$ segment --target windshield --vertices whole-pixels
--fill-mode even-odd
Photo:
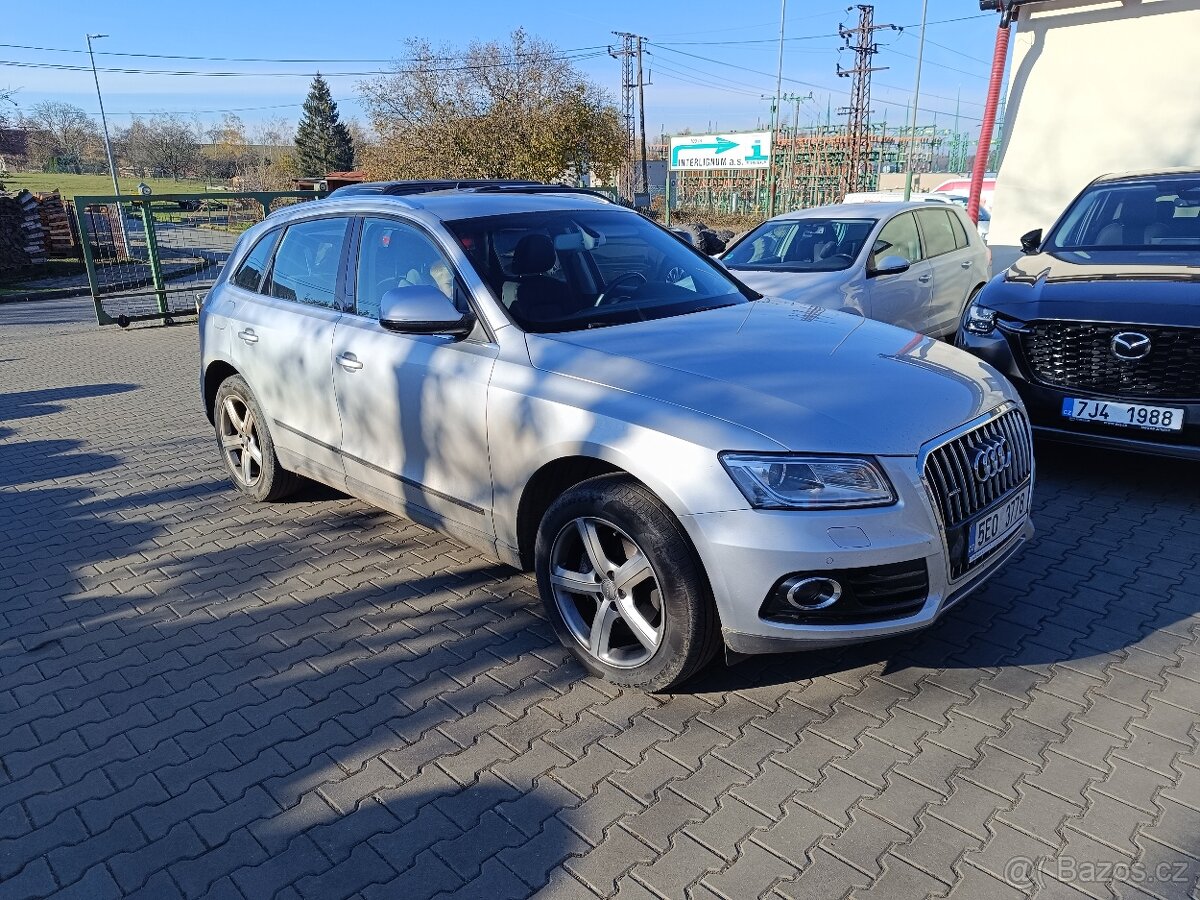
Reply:
[[[1200,251],[1200,174],[1102,183],[1089,188],[1075,201],[1044,244],[1049,249],[1068,251],[1112,251],[1131,250],[1156,252],[1177,252],[1182,249]]]
[[[478,273],[522,328],[537,333],[571,331],[674,316],[748,301],[753,292],[745,293],[721,268],[677,238],[637,214],[616,208],[544,211],[449,221],[445,226],[457,238]]]
[[[807,218],[766,222],[750,233],[723,256],[722,261],[732,270],[767,270],[787,272],[828,272],[848,269],[859,255],[878,220],[867,218]]]

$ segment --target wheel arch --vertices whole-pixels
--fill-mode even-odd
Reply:
[[[216,396],[221,384],[230,377],[240,374],[234,366],[225,360],[218,359],[210,362],[205,371],[203,385],[205,410],[209,423],[214,423],[215,405]]]

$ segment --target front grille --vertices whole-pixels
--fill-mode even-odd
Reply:
[[[967,560],[967,540],[970,521],[1027,482],[1031,475],[1033,466],[1032,439],[1028,421],[1021,411],[1013,409],[930,451],[925,461],[924,476],[945,528],[952,578],[957,578],[989,557],[990,553],[970,564]],[[992,476],[981,480],[976,473],[977,455],[989,446],[996,447],[1001,440],[1011,455],[1009,464]]]
[[[1200,398],[1200,328],[1129,325],[1051,320],[1038,320],[1028,324],[1021,332],[1020,346],[1029,370],[1038,381],[1051,386],[1078,389],[1103,395],[1185,400]],[[1131,331],[1145,335],[1151,339],[1151,350],[1145,358],[1132,361],[1118,359],[1112,352],[1112,340],[1118,334]]]

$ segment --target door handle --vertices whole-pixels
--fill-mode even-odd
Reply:
[[[252,328],[247,328],[238,332],[238,337],[248,344],[252,344],[257,343],[259,339],[258,337]]]
[[[355,354],[347,352],[337,356],[336,360],[343,369],[349,372],[357,371],[363,369],[363,363],[356,358]]]
[[[965,260],[960,264],[961,268],[966,269],[971,268],[972,264],[972,260]]]
[[[930,282],[932,278],[932,274],[923,274],[918,277],[918,281],[923,284],[926,284]]]

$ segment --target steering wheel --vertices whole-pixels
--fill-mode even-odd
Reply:
[[[838,253],[825,258],[821,261],[830,260],[843,260],[848,265],[852,264],[855,258],[848,254]]]
[[[633,292],[648,282],[647,278],[639,272],[631,271],[622,274],[611,281],[599,295],[594,305],[597,307],[611,303],[627,300],[631,297]],[[632,285],[624,296],[618,299],[613,296],[617,286],[623,282],[630,281],[636,279],[637,283]]]

